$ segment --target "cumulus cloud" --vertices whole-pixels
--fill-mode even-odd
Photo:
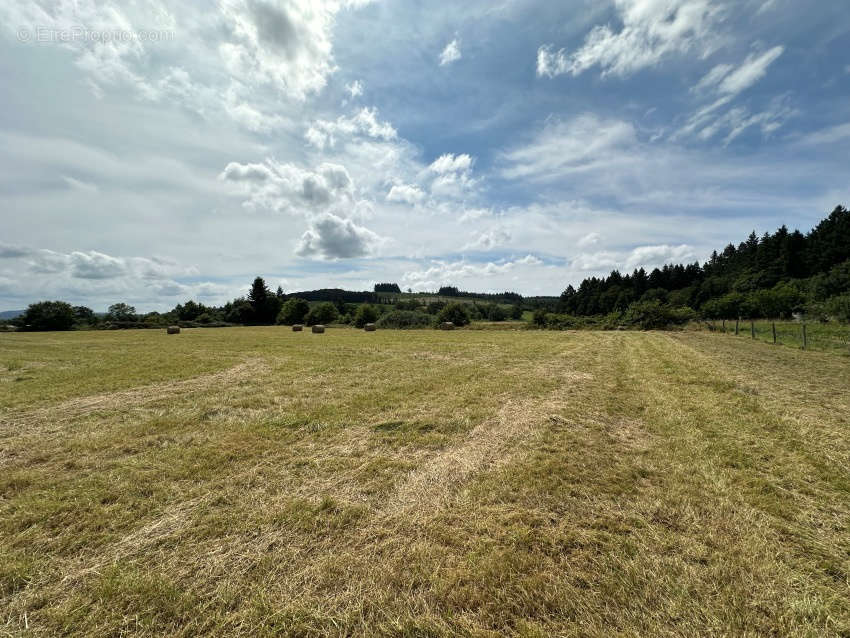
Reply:
[[[428,170],[437,176],[431,183],[431,190],[432,194],[448,197],[460,197],[467,191],[473,188],[477,182],[471,176],[474,160],[469,154],[442,154],[428,166]]]
[[[418,186],[405,184],[394,184],[391,188],[386,197],[387,201],[394,202],[400,202],[415,205],[423,200],[425,194]]]
[[[263,134],[288,125],[287,118],[279,113],[288,101],[296,104],[321,91],[337,68],[333,55],[332,28],[340,11],[365,5],[369,0],[222,0],[201,8],[188,3],[169,2],[110,3],[99,0],[22,0],[0,5],[0,19],[15,27],[34,25],[57,33],[82,28],[98,33],[119,34],[145,33],[147,37],[67,38],[61,45],[72,57],[95,95],[102,98],[109,89],[129,92],[147,103],[169,100],[205,117],[214,112],[223,113],[248,130]]]
[[[430,267],[420,270],[412,270],[405,272],[402,278],[405,287],[410,287],[416,290],[434,290],[443,285],[452,285],[461,284],[465,281],[481,278],[496,278],[503,277],[520,267],[536,267],[542,265],[542,260],[530,254],[521,258],[497,262],[475,263],[464,260],[452,262],[435,260]]]
[[[322,163],[314,170],[307,170],[290,163],[280,163],[268,158],[263,164],[242,164],[231,161],[220,175],[220,179],[234,184],[246,198],[242,205],[250,209],[260,209],[302,215],[307,219],[309,225],[296,246],[296,255],[327,259],[338,259],[360,257],[371,254],[385,240],[368,229],[356,223],[353,219],[371,217],[372,203],[355,197],[353,181],[345,167],[331,163]]]
[[[684,244],[675,246],[665,245],[640,246],[633,249],[629,254],[624,263],[626,269],[630,270],[641,267],[648,269],[656,268],[668,263],[684,263],[697,259],[691,246]]]
[[[127,300],[132,302],[136,299],[157,300],[161,297],[188,297],[205,291],[214,293],[217,299],[222,299],[222,290],[215,284],[183,284],[174,279],[182,277],[196,277],[199,273],[197,267],[184,265],[173,259],[162,257],[129,257],[115,256],[94,250],[65,252],[22,246],[0,245],[0,256],[10,260],[18,260],[14,272],[19,273],[4,292],[7,297],[29,302],[36,298],[61,298],[89,304],[98,299]]]
[[[332,54],[331,31],[335,16],[343,5],[338,2],[313,2],[309,0],[294,0],[278,3],[261,0],[230,0],[221,3],[221,9],[230,26],[230,38],[219,46],[219,52],[225,66],[234,78],[251,78],[256,82],[272,85],[288,96],[300,99],[323,88],[329,75],[336,69]]]
[[[342,218],[330,213],[325,213],[314,219],[309,228],[304,234],[298,244],[296,254],[307,257],[317,257],[325,259],[344,259],[362,257],[372,254],[378,246],[382,243],[383,239],[373,232],[364,227],[357,225],[351,220]]]
[[[363,95],[364,90],[364,86],[360,80],[357,80],[345,85],[345,89],[348,93],[351,99],[353,99]]]
[[[494,249],[507,243],[511,240],[512,236],[510,232],[503,228],[496,228],[476,234],[473,240],[464,246],[462,250],[478,250],[485,251]]]
[[[29,256],[33,250],[27,247],[0,242],[0,259],[14,259]]]
[[[433,172],[442,175],[449,173],[464,172],[471,170],[473,161],[470,155],[466,154],[460,154],[456,155],[450,154],[444,154],[433,161],[429,168]]]
[[[446,66],[462,58],[459,40],[455,38],[445,46],[439,57],[439,62],[440,66]]]
[[[603,250],[591,253],[580,253],[571,260],[572,269],[583,272],[602,272],[617,269],[629,271],[639,268],[650,270],[668,263],[681,263],[695,260],[696,256],[692,247],[685,244],[674,246],[663,244],[661,245],[649,245],[639,246],[627,252],[620,252]]]
[[[303,169],[291,163],[281,163],[268,158],[264,163],[241,164],[237,162],[230,162],[219,176],[220,180],[234,184],[247,199],[242,204],[249,209],[263,209],[278,212],[298,213],[319,212],[335,206],[354,204],[353,183],[345,167],[337,164],[323,163],[314,170]]]
[[[310,126],[305,134],[306,141],[318,149],[323,149],[327,146],[334,147],[338,138],[360,136],[387,141],[397,139],[397,132],[389,122],[378,120],[376,109],[363,108],[351,117],[341,116],[334,121],[317,120]]]
[[[74,252],[70,254],[70,264],[72,276],[84,279],[108,279],[118,277],[127,274],[127,266],[124,260],[115,258],[105,254],[94,251],[88,252]]]
[[[543,45],[537,51],[537,76],[553,77],[567,73],[578,75],[595,66],[600,66],[603,75],[626,76],[644,68],[653,67],[669,55],[693,52],[705,58],[718,47],[718,38],[714,30],[721,17],[721,7],[711,0],[614,0],[622,28],[617,32],[609,25],[598,25],[588,34],[583,45],[574,53],[567,53],[565,49],[555,50],[552,45]]]

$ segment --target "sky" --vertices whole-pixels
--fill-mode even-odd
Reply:
[[[706,259],[712,251],[783,225],[807,231],[837,205],[850,205],[850,14],[845,0],[611,0],[416,2],[370,0],[19,0],[0,2],[0,309],[19,309],[39,299],[60,299],[102,310],[114,302],[129,302],[141,311],[166,310],[189,299],[216,305],[243,294],[256,274],[288,292],[325,287],[362,290],[387,281],[420,292],[451,284],[467,290],[556,295],[590,275]]]

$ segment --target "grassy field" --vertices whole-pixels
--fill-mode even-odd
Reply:
[[[755,339],[765,343],[773,344],[773,326],[776,330],[776,345],[803,348],[803,324],[797,321],[781,321],[757,320],[752,323],[748,320],[742,320],[739,325],[739,338]],[[810,350],[829,351],[850,356],[850,326],[834,321],[823,323],[816,321],[806,322],[806,349]],[[694,324],[695,328],[704,329],[713,328],[715,332],[728,335],[734,335],[735,321],[725,321],[725,333],[723,322],[716,320]]]
[[[177,337],[154,331],[0,334],[0,635],[106,635],[695,636],[849,636],[850,627],[850,358],[700,332],[380,331],[372,334],[340,328],[319,336],[274,328],[187,330]]]

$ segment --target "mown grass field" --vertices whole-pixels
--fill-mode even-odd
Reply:
[[[797,321],[743,320],[739,324],[739,338],[755,339],[765,343],[773,344],[774,327],[776,336],[776,345],[803,349],[804,344],[803,333],[803,324]],[[806,335],[805,346],[808,350],[830,351],[850,357],[850,326],[834,321],[823,323],[816,321],[810,321],[805,324]],[[713,329],[717,334],[734,335],[735,321],[715,321],[703,322],[692,324],[695,329]]]
[[[319,336],[278,328],[187,330],[177,337],[154,331],[0,334],[0,635],[51,635],[580,636],[848,636],[850,626],[850,357],[779,347],[702,332],[362,331],[335,328]]]

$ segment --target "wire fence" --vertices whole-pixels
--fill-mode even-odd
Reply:
[[[703,322],[703,327],[714,332],[756,340],[771,344],[793,347],[806,350],[842,352],[850,356],[850,326],[833,322],[780,321],[738,319],[740,320],[709,320]]]

